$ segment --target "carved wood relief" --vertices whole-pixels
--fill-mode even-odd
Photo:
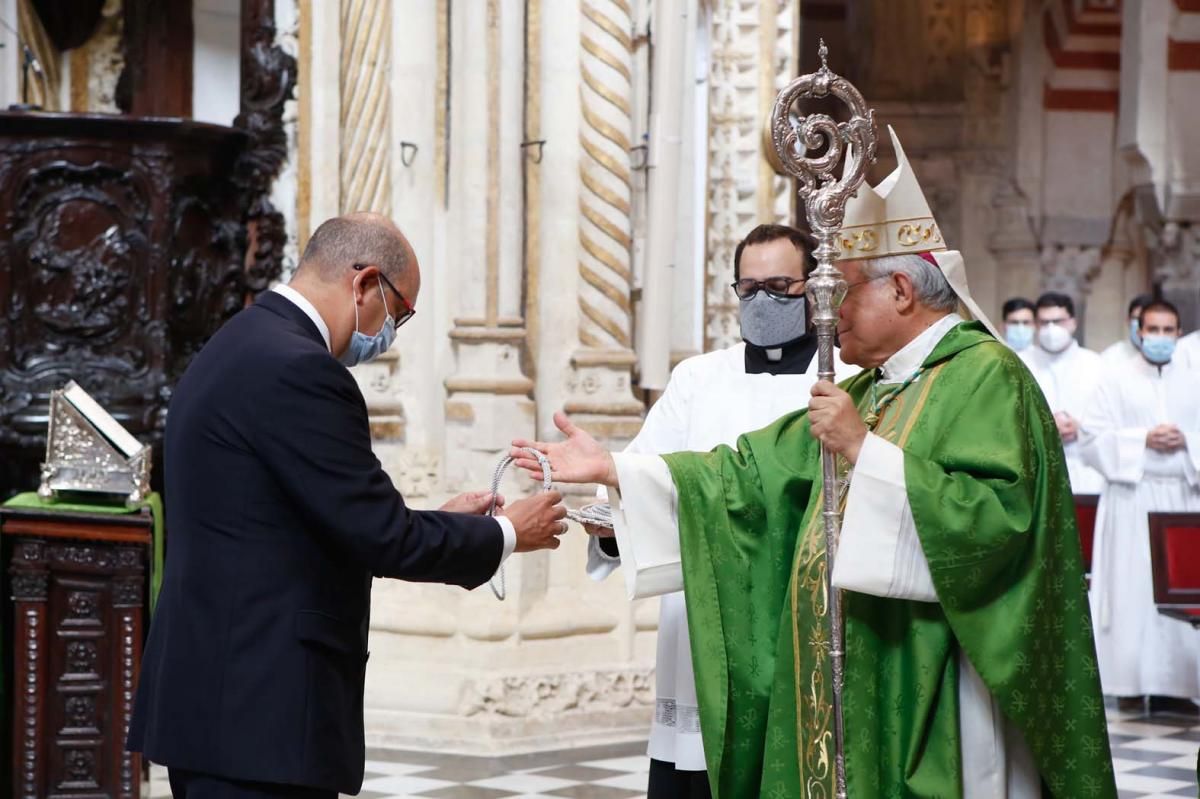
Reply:
[[[14,698],[13,782],[11,795],[24,799],[63,796],[137,797],[140,790],[139,757],[124,751],[142,642],[145,587],[144,572],[150,537],[150,514],[130,517],[52,514],[34,511],[6,510],[0,516],[0,531],[15,537],[8,570],[14,607],[14,684],[21,689]]]

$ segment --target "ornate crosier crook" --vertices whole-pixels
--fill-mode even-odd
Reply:
[[[806,293],[814,310],[813,324],[818,334],[818,378],[834,382],[834,340],[838,310],[847,289],[841,273],[833,264],[837,251],[836,240],[843,221],[846,202],[863,183],[867,168],[875,159],[876,137],[873,111],[867,107],[862,95],[850,82],[829,70],[826,62],[828,51],[822,39],[819,46],[821,66],[816,72],[797,77],[781,91],[773,107],[769,129],[781,169],[800,181],[799,193],[805,202],[807,217],[818,246],[814,254],[818,265],[808,280]],[[831,661],[835,750],[835,782],[837,799],[846,799],[843,714],[844,634],[840,593],[832,588],[830,581],[837,550],[841,519],[835,454],[822,445],[823,519],[827,555],[823,589],[828,599],[830,630],[829,656]],[[824,114],[798,115],[792,108],[800,100],[823,98],[832,94],[847,105],[851,116],[841,124]],[[824,154],[809,158],[806,154],[826,147]],[[840,180],[833,172],[845,159]]]

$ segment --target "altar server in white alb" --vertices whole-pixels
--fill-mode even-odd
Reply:
[[[1154,298],[1149,294],[1139,294],[1131,300],[1128,307],[1127,320],[1128,326],[1126,336],[1104,349],[1100,354],[1107,368],[1123,365],[1128,359],[1141,358],[1140,345],[1140,317],[1142,309]]]
[[[1104,363],[1098,354],[1079,345],[1075,338],[1076,328],[1075,308],[1071,297],[1060,293],[1047,292],[1036,301],[1037,346],[1018,352],[1035,377],[1054,416],[1062,442],[1072,490],[1076,494],[1098,494],[1103,486],[1103,478],[1081,460],[1079,448],[1080,419],[1104,373]]]
[[[1102,687],[1106,694],[1130,698],[1150,696],[1151,710],[1197,711],[1189,698],[1200,697],[1200,632],[1187,623],[1158,614],[1153,599],[1147,513],[1153,511],[1200,512],[1200,372],[1183,368],[1173,357],[1179,333],[1179,316],[1175,307],[1164,301],[1152,301],[1143,308],[1140,323],[1141,357],[1109,371],[1084,417],[1083,455],[1107,480],[1097,513],[1094,562],[1090,595]]]
[[[808,237],[795,228],[771,224],[757,226],[736,246],[732,291],[738,296],[742,343],[684,360],[674,370],[662,397],[652,407],[642,428],[626,452],[644,454],[661,454],[684,450],[706,451],[720,444],[732,445],[740,434],[764,427],[782,415],[805,406],[817,377],[816,336],[809,326],[804,293],[805,279],[812,266]],[[710,796],[699,718],[684,597],[682,591],[664,595],[661,602],[656,671],[656,708],[648,750],[652,761],[647,799]],[[595,579],[604,579],[621,563],[614,537],[599,536],[600,528],[591,527],[588,572]],[[839,381],[859,370],[837,361],[835,367]]]
[[[1195,371],[1200,371],[1200,330],[1196,330],[1181,337],[1178,344],[1177,353],[1174,359],[1183,367]]]

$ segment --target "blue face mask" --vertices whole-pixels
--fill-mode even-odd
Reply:
[[[392,316],[389,310],[380,331],[372,336],[368,336],[358,331],[358,307],[356,302],[355,307],[355,314],[356,324],[348,347],[339,360],[343,364],[349,367],[372,361],[387,351],[395,339],[396,331]],[[386,312],[387,308],[386,296],[384,295],[382,282],[378,281],[381,296]]]
[[[1034,335],[1034,331],[1032,325],[1020,325],[1012,324],[1006,326],[1005,333],[1005,338],[1010,347],[1016,351],[1022,351],[1032,344]]]
[[[1141,349],[1142,340],[1139,334],[1139,322],[1136,318],[1129,321],[1129,338],[1135,349]]]
[[[1142,338],[1141,350],[1145,358],[1150,362],[1157,365],[1163,365],[1171,361],[1176,345],[1176,338],[1172,336],[1160,335],[1148,335]]]

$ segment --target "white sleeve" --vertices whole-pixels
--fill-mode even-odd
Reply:
[[[600,581],[605,579],[622,564],[620,554],[614,556],[604,552],[600,545],[600,540],[598,536],[588,535],[586,574],[593,580]]]
[[[851,479],[837,553],[832,570],[832,584],[837,588],[884,597],[930,602],[938,601],[927,562],[921,548],[906,490],[903,449],[869,432],[861,448]]]
[[[1194,487],[1200,486],[1200,432],[1194,431],[1182,431],[1185,438],[1186,455],[1185,468],[1185,476],[1189,484]]]
[[[503,516],[496,516],[495,519],[498,523],[503,536],[503,540],[502,555],[500,561],[502,565],[514,551],[517,542],[515,530],[512,521]]]
[[[623,451],[629,454],[661,454],[687,450],[687,428],[688,408],[693,390],[690,366],[685,363],[675,369],[664,392],[651,408],[638,434]],[[621,555],[613,556],[602,551],[598,538],[589,535],[586,570],[589,577],[598,581],[605,579],[621,565]],[[601,486],[597,492],[597,502],[604,502],[610,500],[605,487]]]
[[[1113,384],[1106,382],[1099,387],[1081,421],[1080,452],[1083,462],[1097,470],[1108,482],[1123,483],[1136,483],[1141,479],[1145,465],[1147,428],[1121,427],[1121,419],[1116,407],[1120,397],[1113,396]]]
[[[626,581],[627,591],[631,599],[659,595],[683,590],[683,581],[677,511],[677,492],[666,462],[660,456],[626,453],[613,453],[619,485],[637,488],[624,495],[619,489],[613,490],[612,517]]]

